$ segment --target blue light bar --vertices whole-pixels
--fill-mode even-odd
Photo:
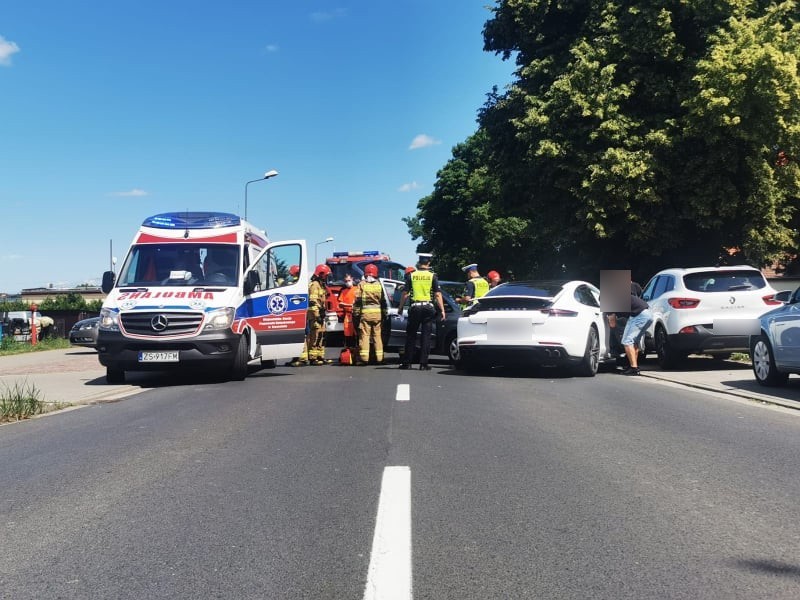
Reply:
[[[225,227],[237,226],[241,224],[241,218],[235,214],[216,212],[174,212],[172,213],[163,213],[149,217],[143,221],[142,226],[164,229],[209,229]]]
[[[345,257],[349,255],[349,253],[345,251],[346,252],[333,252],[333,256],[336,257]]]

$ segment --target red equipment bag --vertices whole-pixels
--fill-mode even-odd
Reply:
[[[353,365],[353,356],[352,352],[350,348],[345,348],[340,352],[339,363],[342,365]]]

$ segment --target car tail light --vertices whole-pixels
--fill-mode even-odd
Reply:
[[[577,311],[572,311],[563,309],[547,308],[545,309],[540,309],[542,313],[543,313],[549,316],[558,317],[574,317],[578,315]]]
[[[699,331],[693,326],[688,326],[681,328],[678,333],[681,334],[689,334],[696,333]]]
[[[667,301],[672,308],[681,309],[689,309],[697,307],[701,301],[699,299],[689,298],[671,298]]]
[[[762,299],[766,305],[780,305],[784,304],[780,301],[775,299],[774,294],[771,294],[766,296],[762,297]]]

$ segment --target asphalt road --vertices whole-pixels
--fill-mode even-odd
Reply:
[[[256,371],[243,382],[218,383],[152,375],[151,389],[118,402],[101,404],[0,428],[0,599],[91,598],[285,598],[334,599],[376,597],[448,599],[585,598],[800,598],[800,544],[795,525],[798,519],[800,432],[799,413],[663,385],[656,380],[602,374],[593,379],[501,372],[488,376],[463,376],[439,364],[431,373],[384,368],[306,367]],[[405,467],[410,475],[410,583],[401,580],[403,536],[375,535],[379,502],[383,507],[382,478],[388,467]],[[378,537],[398,544],[401,561],[392,565],[395,581],[371,579]]]

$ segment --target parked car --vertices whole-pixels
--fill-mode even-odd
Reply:
[[[442,295],[446,316],[445,321],[435,317],[430,349],[430,354],[446,355],[451,363],[457,363],[460,357],[457,341],[457,324],[462,312],[458,305],[450,294],[442,288]],[[408,310],[404,309],[403,314],[390,314],[390,334],[385,346],[386,350],[404,353]],[[395,308],[399,305],[399,300],[404,289],[404,283],[400,283],[392,292],[391,302]],[[416,348],[420,348],[421,334],[418,333],[416,340]]]
[[[750,337],[750,352],[754,375],[759,384],[771,387],[786,384],[790,373],[800,374],[800,287],[792,293],[782,291],[775,295],[777,300],[786,300],[786,303],[763,314],[759,320],[759,333]]]
[[[83,346],[92,348],[96,347],[98,335],[99,317],[92,317],[76,322],[69,332],[69,340],[72,345]]]
[[[468,371],[479,370],[498,365],[515,366],[569,366],[580,376],[593,377],[597,372],[600,364],[616,362],[616,357],[610,349],[608,321],[600,309],[600,293],[597,287],[588,282],[574,280],[570,281],[514,281],[492,289],[464,311],[457,324],[457,342],[460,354],[459,366]]]
[[[647,331],[648,345],[657,352],[659,365],[665,369],[673,368],[688,355],[694,353],[709,354],[717,358],[726,358],[733,352],[748,352],[750,336],[757,331],[757,320],[764,312],[782,303],[775,296],[776,292],[758,269],[747,266],[728,266],[665,269],[656,274],[644,288],[643,297],[648,303],[653,314],[653,321]]]

